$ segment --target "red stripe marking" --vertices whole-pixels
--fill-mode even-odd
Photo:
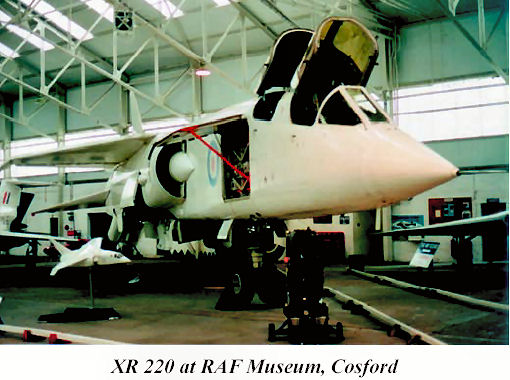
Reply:
[[[235,172],[248,181],[248,184],[250,184],[250,177],[246,175],[246,174],[242,172],[225,158],[222,154],[215,149],[200,136],[196,133],[195,129],[198,127],[194,126],[192,127],[188,127],[183,129],[183,131],[189,132],[191,134],[200,141],[209,149],[225,162],[228,166],[234,170]]]
[[[4,194],[3,200],[3,204],[5,204],[6,203],[7,193],[6,191]]]

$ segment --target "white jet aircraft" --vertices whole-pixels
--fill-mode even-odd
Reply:
[[[4,165],[73,165],[113,167],[114,171],[104,191],[42,210],[55,211],[101,204],[106,206],[113,218],[108,235],[112,241],[133,241],[143,223],[152,225],[159,242],[169,235],[179,243],[200,240],[219,251],[236,252],[227,255],[233,274],[228,288],[241,303],[250,301],[256,291],[265,303],[281,302],[284,296],[280,286],[282,282],[275,265],[281,250],[275,249],[274,235],[285,237],[285,220],[374,209],[406,199],[454,178],[459,169],[397,128],[386,113],[364,88],[379,55],[376,40],[364,26],[352,18],[331,17],[322,22],[316,31],[297,29],[286,31],[276,40],[269,57],[266,70],[257,91],[258,99],[204,118],[194,124],[165,135],[144,134],[135,98],[132,93],[133,124],[136,134],[101,143],[60,149],[51,152],[12,159]]]
[[[53,239],[49,239],[52,243],[61,254],[59,263],[51,270],[50,276],[54,276],[59,270],[69,267],[91,267],[94,265],[107,265],[127,263],[132,261],[118,252],[101,249],[102,238],[94,238],[78,249],[73,251],[65,247]]]

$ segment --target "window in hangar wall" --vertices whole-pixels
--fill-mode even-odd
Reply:
[[[57,147],[57,143],[51,138],[42,137],[40,138],[35,138],[12,141],[10,145],[11,149],[11,157],[14,158],[18,156],[22,156],[37,153],[43,153],[43,152]],[[11,168],[11,173],[12,177],[24,177],[55,174],[59,171],[56,167],[32,166],[19,166],[13,165]]]
[[[83,145],[88,144],[93,144],[103,142],[110,140],[114,138],[119,135],[112,129],[110,128],[99,128],[101,129],[96,129],[80,131],[78,132],[66,133],[64,137],[64,147],[71,147]],[[69,173],[88,172],[99,171],[103,169],[96,167],[92,167],[74,166],[72,167],[65,167],[65,173]]]
[[[415,87],[403,88],[396,91],[394,99],[394,119],[401,129],[421,141],[443,140],[508,134],[508,86],[500,77],[490,78],[485,78],[465,79]]]

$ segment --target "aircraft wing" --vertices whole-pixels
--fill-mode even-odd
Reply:
[[[4,231],[0,231],[0,237],[8,237],[17,239],[36,240],[48,240],[53,239],[59,241],[78,241],[74,238],[53,236],[47,234],[31,233],[18,232]]]
[[[127,160],[141,148],[145,144],[152,140],[155,135],[139,135],[116,138],[113,140],[102,142],[85,144],[81,146],[57,149],[48,152],[12,158],[4,163],[0,168],[1,171],[12,164],[30,166],[80,166],[109,167],[114,166]]]
[[[67,210],[74,210],[83,208],[87,208],[100,207],[104,206],[107,198],[109,194],[109,190],[104,190],[99,192],[80,198],[75,199],[70,201],[61,203],[42,209],[36,211],[31,214],[34,215],[41,213],[48,212],[62,211]]]
[[[505,223],[508,225],[509,210],[485,216],[465,219],[450,222],[440,223],[422,227],[403,229],[394,230],[376,233],[373,235],[386,236],[431,236],[435,235],[440,236],[466,236],[471,235],[475,236],[492,229],[496,224]]]
[[[76,266],[81,263],[87,259],[87,257],[83,257],[79,255],[74,255],[77,257],[74,257],[63,262],[60,262],[56,265],[55,265],[50,273],[51,276],[53,276],[60,270],[69,267]]]
[[[21,179],[15,179],[14,178],[7,180],[3,180],[9,182],[15,185],[23,188],[34,187],[45,187],[54,186],[58,184],[57,182],[49,182],[33,181]]]

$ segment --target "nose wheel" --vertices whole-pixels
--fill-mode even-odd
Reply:
[[[216,305],[216,309],[221,310],[240,310],[248,308],[251,303],[255,293],[255,290],[253,276],[253,270],[247,265],[237,265],[228,276],[228,280],[226,284],[225,289],[222,293]]]
[[[250,220],[248,221],[238,221],[232,226],[231,247],[219,247],[215,250],[222,261],[222,268],[227,268],[225,289],[222,293],[216,305],[217,310],[239,310],[253,307],[251,303],[256,292],[261,301],[269,307],[280,307],[284,305],[286,298],[286,283],[285,274],[279,271],[276,266],[278,259],[283,253],[284,247],[271,249],[274,245],[273,226],[265,220]]]

